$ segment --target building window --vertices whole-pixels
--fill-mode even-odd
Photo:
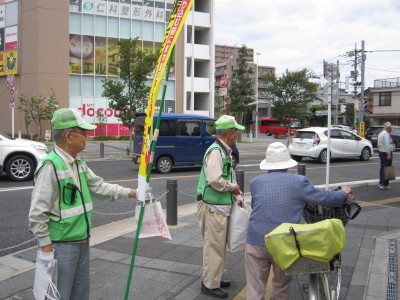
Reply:
[[[379,94],[379,106],[391,106],[391,92],[382,92],[380,93]]]

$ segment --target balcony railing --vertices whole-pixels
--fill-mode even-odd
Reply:
[[[374,80],[374,88],[393,88],[400,87],[400,77],[396,78],[392,78],[386,79]]]

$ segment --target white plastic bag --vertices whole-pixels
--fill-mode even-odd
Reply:
[[[57,274],[58,270],[57,265],[57,260],[53,258],[53,259],[49,261],[45,261],[39,258],[39,251],[38,253],[36,263],[35,277],[34,281],[33,292],[36,300],[42,300],[46,299],[53,300],[59,300],[60,298],[57,288]]]
[[[250,205],[246,205],[244,201],[242,201],[243,208],[238,206],[236,202],[232,204],[228,228],[227,241],[227,250],[231,252],[235,252],[242,251],[245,249],[246,238],[249,219],[252,210]]]
[[[172,239],[167,225],[162,207],[160,201],[155,201],[145,205],[144,213],[139,238],[160,237],[171,240]],[[136,211],[135,216],[137,222],[140,214],[141,205],[136,206]]]

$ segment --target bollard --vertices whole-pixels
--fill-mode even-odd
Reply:
[[[239,186],[241,191],[244,193],[244,170],[236,170],[236,177],[237,183]]]
[[[166,188],[168,192],[167,195],[167,205],[166,209],[167,213],[167,225],[177,225],[177,180],[167,180],[167,184]]]
[[[306,174],[306,165],[304,164],[298,164],[298,174],[301,175],[305,176]]]
[[[100,158],[104,158],[104,144],[102,141],[100,144]]]

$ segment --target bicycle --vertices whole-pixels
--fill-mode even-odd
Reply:
[[[302,257],[286,270],[286,274],[294,276],[301,275],[309,275],[309,286],[308,288],[309,300],[338,300],[339,298],[341,286],[341,255],[337,254],[329,263],[324,263],[314,260],[308,258]],[[303,285],[302,291],[306,292]]]
[[[323,263],[310,259],[302,257],[286,270],[286,273],[290,275],[300,275],[309,274],[309,286],[308,290],[309,296],[309,300],[338,300],[340,295],[341,283],[341,254],[339,253],[328,263]],[[361,208],[355,201],[353,196],[350,195],[351,198],[348,205],[342,208],[334,207],[311,205],[307,205],[304,210],[303,217],[307,223],[314,223],[325,219],[336,218],[341,220],[344,227],[348,222],[349,220],[353,220],[360,212]]]

